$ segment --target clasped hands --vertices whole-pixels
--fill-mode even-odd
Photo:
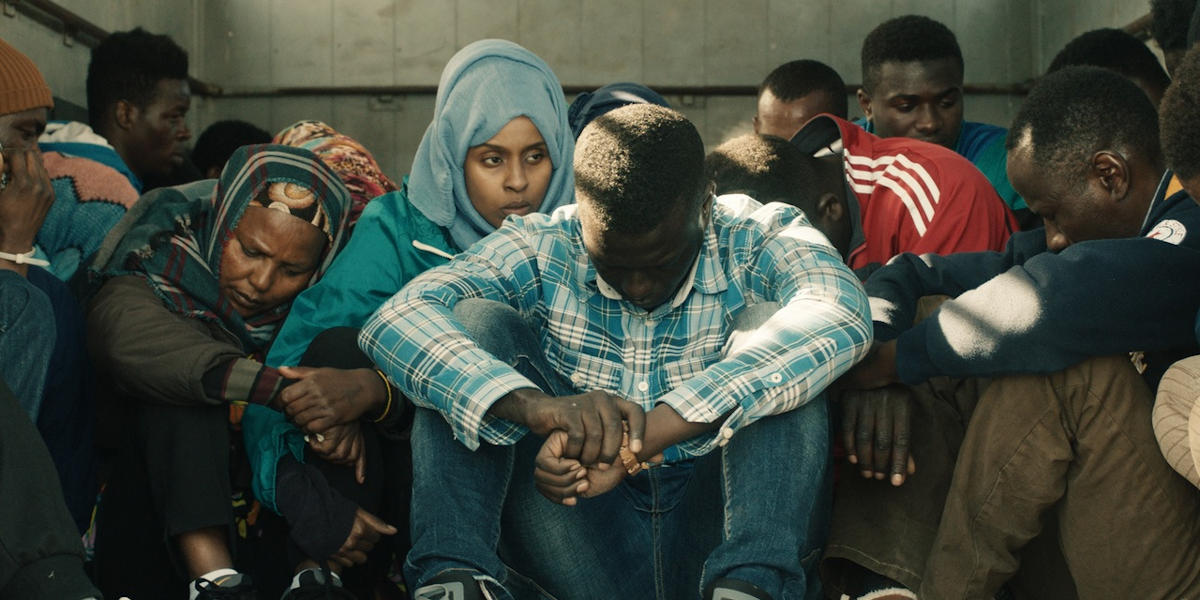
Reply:
[[[494,406],[492,414],[525,425],[533,433],[546,438],[535,459],[534,482],[539,492],[552,501],[569,506],[576,506],[579,497],[588,498],[598,496],[615,488],[628,473],[619,460],[623,442],[628,439],[628,450],[636,455],[642,451],[646,420],[645,413],[639,405],[607,392],[593,391],[577,395],[554,397],[534,389],[522,389],[510,393]]]
[[[380,407],[386,397],[383,381],[374,370],[300,367],[280,367],[279,372],[285,377],[296,381],[279,392],[276,400],[279,408],[297,427],[306,432],[308,443],[312,450],[330,462],[354,467],[357,481],[361,484],[365,478],[365,458],[363,437],[359,420],[361,416]]]

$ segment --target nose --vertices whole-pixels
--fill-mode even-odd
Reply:
[[[176,137],[180,141],[186,141],[190,140],[192,136],[190,130],[186,123],[183,123],[179,132]]]
[[[638,272],[633,272],[628,275],[622,283],[622,294],[629,301],[637,303],[644,302],[652,297],[655,287],[653,279],[644,273]]]
[[[268,266],[260,266],[255,267],[247,276],[247,280],[254,289],[261,294],[270,289],[274,278],[274,269]]]
[[[515,192],[520,192],[525,190],[528,185],[528,178],[525,172],[526,167],[524,161],[520,160],[510,161],[507,166],[504,185],[508,189]]]
[[[923,104],[918,110],[918,114],[915,126],[920,133],[930,135],[938,132],[942,125],[942,118],[936,108],[927,104]]]

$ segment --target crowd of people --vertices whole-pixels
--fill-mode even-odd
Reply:
[[[859,119],[851,121],[843,75],[813,59],[790,61],[767,74],[759,90],[751,134],[709,143],[662,95],[640,83],[616,82],[567,101],[561,83],[544,60],[509,40],[479,40],[460,49],[442,71],[432,118],[410,165],[381,165],[361,143],[323,121],[302,121],[274,134],[242,120],[214,122],[190,149],[188,55],[168,37],[138,29],[110,34],[93,51],[87,77],[88,123],[47,121],[55,99],[33,60],[0,39],[0,600],[343,598],[432,600],[642,598],[725,600],[845,599],[1200,598],[1200,55],[1196,0],[1153,0],[1154,32],[1168,70],[1144,42],[1119,29],[1091,30],[1068,43],[1030,90],[1009,127],[964,120],[964,60],[955,33],[935,19],[911,14],[882,22],[863,39]]]

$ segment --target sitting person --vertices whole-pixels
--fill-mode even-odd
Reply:
[[[1158,389],[1153,416],[1155,433],[1165,458],[1172,467],[1194,485],[1200,489],[1200,356],[1192,356],[1177,362],[1165,373]],[[1160,105],[1160,124],[1163,149],[1166,161],[1191,198],[1200,202],[1200,163],[1200,89],[1200,50],[1188,50],[1178,62],[1174,80],[1166,92]],[[1200,340],[1200,316],[1198,314],[1196,334]]]
[[[294,366],[318,334],[333,327],[359,328],[374,311],[418,273],[445,262],[498,227],[507,216],[549,211],[573,201],[571,156],[575,144],[566,120],[567,109],[558,80],[543,60],[518,45],[500,40],[485,40],[468,45],[451,59],[442,75],[434,117],[419,146],[410,174],[403,179],[400,189],[377,198],[366,206],[349,244],[322,280],[298,296],[267,357],[267,365]]]
[[[51,122],[40,140],[44,151],[57,151],[94,160],[109,166],[124,174],[139,194],[146,190],[145,181],[150,177],[166,177],[186,163],[186,141],[192,137],[185,121],[192,102],[188,82],[188,57],[186,51],[167,36],[151,34],[140,28],[129,31],[112,33],[93,49],[89,63],[86,89],[90,125],[77,122]]]
[[[848,103],[845,83],[835,70],[819,61],[805,59],[788,62],[774,69],[759,86],[756,113],[753,119],[754,133],[790,139],[812,118],[824,112],[843,119],[848,119]]]
[[[0,153],[0,250],[10,255],[0,262],[19,274],[49,300],[53,312],[39,324],[53,333],[48,366],[40,370],[28,367],[25,356],[0,357],[13,369],[5,378],[37,426],[57,468],[63,495],[81,533],[87,528],[97,490],[93,461],[94,401],[90,367],[86,354],[82,311],[65,283],[56,276],[71,272],[84,249],[97,247],[108,229],[124,211],[123,206],[97,202],[75,203],[77,199],[99,200],[98,196],[124,201],[136,194],[116,172],[92,161],[39,151],[38,136],[46,125],[47,110],[53,105],[51,91],[32,60],[0,39]]]
[[[641,84],[628,82],[619,82],[606,85],[592,92],[579,93],[568,108],[568,119],[574,138],[578,139],[584,128],[593,120],[610,111],[630,104],[649,103],[669,108],[669,103],[655,91]]]
[[[248,122],[239,120],[222,120],[209,125],[197,138],[191,152],[191,160],[205,180],[218,178],[226,163],[236,149],[246,145],[267,143],[271,142],[273,136],[268,132]]]
[[[111,233],[90,272],[102,284],[88,305],[88,337],[93,360],[133,405],[133,461],[118,467],[146,473],[152,519],[187,573],[189,598],[253,597],[251,579],[235,571],[231,550],[233,476],[246,471],[231,425],[238,425],[242,411],[264,406],[284,409],[291,389],[280,372],[260,362],[296,294],[320,279],[345,241],[350,196],[336,175],[308,150],[276,145],[245,146],[233,154],[220,180],[207,180],[148,193]],[[281,494],[278,508],[292,523],[292,540],[313,560],[332,559],[339,567],[361,562],[380,536],[396,532],[361,505],[364,500],[328,489],[324,476],[364,479],[356,429],[347,427],[319,429],[306,452],[302,441],[286,440],[288,478],[281,472],[278,485],[301,478],[300,494]],[[298,529],[292,507],[323,503],[322,522]],[[98,554],[105,552],[105,534],[113,544],[131,533],[126,527],[107,528],[101,523]],[[143,584],[136,574],[121,582],[120,563],[129,557],[108,555],[106,565],[117,565],[115,586]],[[323,586],[330,578],[300,572],[292,586]],[[155,597],[173,594],[157,590],[139,594]],[[146,565],[131,565],[145,580]]]
[[[384,173],[372,154],[356,140],[335,130],[324,122],[308,120],[298,122],[280,131],[273,139],[273,143],[305,148],[313,152],[340,177],[350,193],[351,205],[348,223],[351,233],[368,201],[396,190],[396,186]]]
[[[1116,28],[1102,28],[1086,32],[1069,41],[1053,58],[1046,72],[1050,73],[1069,66],[1095,66],[1110,69],[1128,78],[1144,91],[1156,107],[1160,104],[1162,97],[1171,80],[1158,59],[1146,44],[1129,33]]]
[[[864,38],[861,55],[862,87],[857,91],[858,102],[866,118],[855,122],[880,137],[911,137],[950,148],[967,159],[983,173],[1004,202],[1015,214],[1023,231],[1040,225],[1011,185],[1006,171],[1005,130],[998,126],[964,120],[964,61],[956,37],[944,24],[924,16],[906,15],[886,21],[875,28]]]
[[[819,115],[803,127],[791,141],[805,157],[803,210],[843,253],[846,263],[863,277],[901,252],[947,254],[959,252],[1002,249],[1017,225],[1012,213],[1005,207],[981,173],[960,156],[940,146],[903,137],[880,138],[831,115]]]
[[[1187,39],[1189,26],[1197,5],[1197,0],[1150,0],[1152,19],[1150,29],[1151,35],[1162,51],[1164,64],[1169,76],[1174,77],[1177,67],[1190,46]]]
[[[823,388],[856,361],[870,340],[865,301],[857,280],[797,210],[779,203],[764,207],[742,195],[715,200],[703,169],[703,145],[694,126],[674,111],[648,103],[616,109],[593,122],[581,135],[575,159],[577,205],[512,221],[453,260],[416,278],[377,312],[362,330],[360,345],[419,408],[413,424],[413,545],[405,564],[405,577],[416,598],[509,598],[532,583],[561,598],[652,598],[659,594],[713,598],[803,598],[817,583],[808,572],[823,540],[827,488],[828,423]],[[772,469],[766,456],[788,456],[788,469]]]
[[[1166,194],[1171,173],[1164,167],[1155,108],[1140,88],[1113,71],[1092,67],[1071,67],[1046,75],[1033,90],[1010,127],[1008,165],[1013,184],[1045,223],[1045,231],[1017,233],[1004,253],[970,253],[944,257],[901,255],[867,280],[877,340],[871,356],[844,378],[846,389],[874,391],[844,396],[844,437],[862,477],[843,477],[826,560],[852,561],[901,584],[888,597],[989,598],[1016,573],[1045,566],[1019,558],[1041,532],[1048,534],[1080,597],[1179,598],[1200,595],[1200,496],[1162,460],[1151,427],[1152,393],[1166,365],[1198,348],[1192,328],[1200,303],[1200,210],[1186,193]],[[919,298],[933,293],[952,297],[914,326]]]

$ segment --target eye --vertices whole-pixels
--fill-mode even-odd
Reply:
[[[485,166],[494,167],[502,165],[502,160],[499,156],[495,155],[489,155],[482,158],[481,161]]]
[[[902,112],[910,112],[916,107],[915,103],[906,103],[901,103],[894,106],[895,110]]]
[[[940,104],[941,108],[951,108],[958,104],[958,97],[949,97],[943,99]]]
[[[249,247],[239,242],[239,245],[244,255],[249,258],[256,258],[262,255],[260,252]]]
[[[532,164],[536,164],[542,161],[546,156],[545,151],[538,150],[528,154],[526,157],[526,162]]]

